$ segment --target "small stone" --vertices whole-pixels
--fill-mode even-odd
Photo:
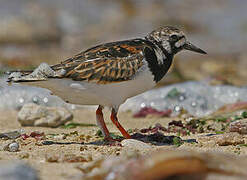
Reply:
[[[181,111],[182,108],[180,106],[176,105],[174,108],[174,111],[177,112]]]
[[[16,142],[12,142],[14,143],[9,144],[9,151],[12,152],[17,152],[19,149],[19,144]]]
[[[47,154],[46,157],[45,156],[47,162],[66,162],[70,163],[83,162],[88,162],[87,158],[84,157],[84,156],[72,154],[64,154],[60,155],[56,154]]]
[[[76,167],[84,173],[87,174],[87,173],[91,173],[96,169],[100,171],[101,171],[105,172],[104,171],[103,169],[106,167],[106,168],[110,165],[112,164],[108,162],[109,163],[105,163],[107,165],[105,166],[104,167],[104,168],[100,168],[102,163],[103,162],[104,162],[104,158],[99,158],[93,161],[89,161],[91,162],[81,164]],[[107,160],[109,161],[111,160],[107,159],[106,162]],[[105,178],[100,178],[103,179]],[[115,160],[114,158],[113,160]]]
[[[198,138],[198,142],[200,143],[207,144],[211,145],[216,144],[220,146],[235,145],[233,146],[240,144],[244,144],[245,142],[243,136],[237,133],[234,133],[230,132],[232,133],[227,133],[221,134],[210,136],[205,136]]]
[[[47,162],[58,162],[59,160],[59,155],[49,154],[47,154],[45,158]]]
[[[52,138],[55,140],[62,140],[66,139],[66,135],[64,134],[59,134],[55,136]]]
[[[84,153],[80,153],[84,158],[87,162],[93,161],[93,157],[91,152],[82,152]]]
[[[40,106],[36,104],[28,103],[30,104],[25,104],[19,112],[18,115],[18,120],[22,126],[33,126],[52,127],[57,127],[71,120],[72,120],[73,116],[71,112],[66,109],[62,107],[48,107]]]
[[[29,153],[25,152],[20,154],[19,155],[20,160],[21,159],[25,159],[29,158]]]
[[[247,134],[247,119],[240,119],[242,120],[238,120],[230,123],[230,127],[229,128],[230,132],[238,132],[240,134]]]
[[[71,154],[64,154],[61,160],[63,162],[75,163],[78,162],[87,162],[87,159],[84,157],[79,155]]]
[[[14,141],[14,142],[8,144],[4,146],[4,150],[6,151],[13,152],[17,152],[19,149],[19,144],[18,143]]]
[[[15,139],[19,137],[20,137],[21,134],[20,131],[10,131],[12,132],[0,133],[0,138],[9,139]]]
[[[136,151],[141,151],[150,149],[151,151],[152,147],[146,143],[144,143],[144,142],[133,139],[123,139],[125,140],[121,141],[121,145],[126,148],[129,149]]]
[[[81,146],[80,149],[80,151],[83,151],[88,149],[87,146]]]

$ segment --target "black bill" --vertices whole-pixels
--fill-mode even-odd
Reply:
[[[186,42],[183,47],[183,48],[187,50],[196,52],[202,54],[208,54],[206,52],[192,44],[193,43],[187,42]]]

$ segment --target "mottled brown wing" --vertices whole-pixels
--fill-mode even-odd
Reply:
[[[87,50],[65,61],[60,64],[52,66],[55,71],[65,70],[65,72],[62,76],[62,78],[72,78],[72,80],[93,82],[101,84],[105,84],[125,81],[131,79],[136,73],[143,63],[143,54],[142,52],[146,44],[142,41],[137,39],[130,41],[123,41],[112,43],[103,44]]]

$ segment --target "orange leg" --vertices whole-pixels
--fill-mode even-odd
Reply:
[[[112,108],[111,117],[111,119],[114,124],[119,130],[123,136],[127,139],[130,139],[131,137],[127,132],[121,125],[118,120],[117,115],[117,113],[114,108]]]
[[[102,110],[103,108],[100,104],[98,108],[96,111],[96,116],[97,124],[100,128],[104,136],[105,140],[110,141],[114,141],[110,136],[109,131],[106,126],[106,124],[105,124]]]

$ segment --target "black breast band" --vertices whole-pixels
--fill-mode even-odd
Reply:
[[[154,76],[154,81],[157,82],[161,80],[167,72],[169,69],[171,65],[173,57],[173,55],[168,53],[162,46],[160,43],[159,44],[158,42],[156,47],[151,41],[147,40],[145,41],[149,46],[144,49],[144,53],[146,61],[148,62],[148,66],[150,69],[150,70]],[[163,59],[163,63],[161,64],[159,64],[155,51],[155,50],[157,47],[160,48],[165,55],[166,57],[166,59]]]

